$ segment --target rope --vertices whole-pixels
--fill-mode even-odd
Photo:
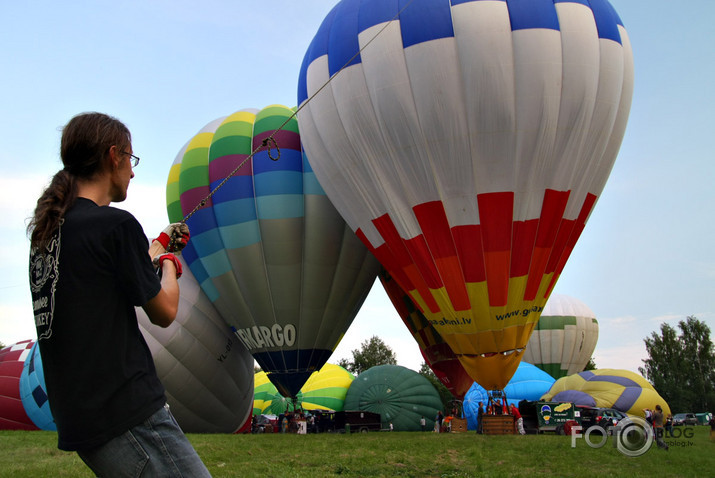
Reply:
[[[275,132],[272,135],[264,139],[261,146],[253,150],[251,154],[247,157],[218,184],[214,189],[210,191],[208,195],[200,201],[198,205],[182,219],[181,223],[185,223],[188,219],[194,215],[197,211],[205,206],[209,199],[211,199],[219,189],[225,185],[227,181],[237,173],[239,169],[241,169],[245,163],[264,147],[268,147],[268,155],[271,160],[276,161],[280,160],[280,150],[274,138]],[[277,152],[277,156],[274,157],[271,153],[271,146],[267,143],[272,143]],[[286,122],[281,127],[281,128],[285,126]]]
[[[264,139],[261,146],[253,150],[251,154],[246,158],[203,199],[197,205],[197,206],[182,219],[181,223],[184,223],[200,209],[203,208],[219,189],[224,186],[229,179],[237,173],[239,169],[263,147],[268,147],[268,155],[271,160],[276,161],[280,158],[280,150],[274,136],[285,127],[291,120],[297,116],[298,112],[318,95],[339,74],[368,46],[407,8],[415,1],[410,0],[361,48],[311,96],[301,105],[298,106],[295,112],[286,119],[271,135]],[[278,153],[275,158],[271,153],[271,146],[267,143],[271,143]],[[174,238],[172,237],[170,247],[173,246]]]

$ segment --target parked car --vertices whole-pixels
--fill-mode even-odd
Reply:
[[[581,426],[583,426],[584,431],[592,427],[598,426],[606,430],[609,429],[628,416],[621,411],[614,408],[599,408],[579,406],[577,407],[581,412]]]
[[[673,425],[676,426],[689,425],[693,426],[698,424],[698,420],[694,413],[680,413],[673,416]]]
[[[623,419],[627,418],[626,414],[616,409],[610,408],[597,408],[593,410],[589,423],[590,426],[599,426],[607,430],[614,426]]]

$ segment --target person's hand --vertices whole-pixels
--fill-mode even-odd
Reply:
[[[185,223],[177,222],[178,223],[173,223],[166,227],[162,233],[155,239],[151,242],[159,242],[163,247],[165,251],[180,254],[181,250],[188,244],[190,237],[190,232],[188,227]]]
[[[172,253],[166,253],[155,256],[153,260],[153,265],[162,271],[164,261],[169,260],[174,263],[176,270],[176,279],[180,278],[182,274],[182,267],[181,263],[176,255]]]

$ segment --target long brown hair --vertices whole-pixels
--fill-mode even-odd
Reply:
[[[27,231],[30,238],[32,247],[44,247],[58,228],[66,212],[73,204],[77,196],[77,179],[90,179],[102,171],[105,163],[104,159],[113,145],[123,148],[131,144],[131,135],[127,127],[117,119],[101,113],[92,112],[79,114],[71,119],[63,129],[62,134],[60,152],[64,168],[55,174],[50,184],[39,198],[33,216],[28,224]]]

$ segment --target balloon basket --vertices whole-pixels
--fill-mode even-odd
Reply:
[[[482,430],[484,435],[512,435],[516,433],[515,429],[513,416],[509,415],[482,415]]]
[[[451,431],[452,433],[456,433],[467,432],[467,419],[465,418],[453,418],[451,422]]]

